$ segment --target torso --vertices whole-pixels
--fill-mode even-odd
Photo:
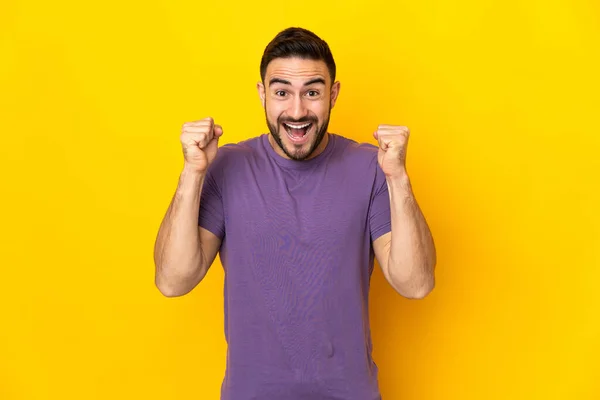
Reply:
[[[226,153],[220,164],[225,233],[220,254],[225,273],[225,326],[228,343],[227,373],[223,383],[222,399],[354,399],[369,400],[379,398],[377,383],[377,368],[371,357],[371,342],[368,314],[368,290],[373,261],[369,223],[369,207],[376,179],[376,146],[356,143],[339,135],[330,135],[328,146],[322,154],[308,161],[296,161],[285,159],[274,152],[265,135],[238,144],[222,146]]]

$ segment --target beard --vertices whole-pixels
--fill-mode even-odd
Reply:
[[[331,110],[331,107],[326,118],[321,126],[318,125],[318,118],[315,116],[311,116],[297,120],[287,118],[279,117],[276,125],[272,124],[266,115],[266,119],[269,130],[275,141],[280,148],[289,158],[298,161],[302,161],[307,159],[321,143],[327,131],[328,127]],[[286,122],[294,124],[311,123],[310,130],[316,130],[312,142],[307,143],[300,149],[293,151],[287,149],[282,140],[281,135],[282,124]],[[302,149],[305,145],[309,146],[307,151],[302,151]]]

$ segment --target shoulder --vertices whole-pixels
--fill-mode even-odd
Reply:
[[[215,159],[211,164],[209,168],[209,172],[216,175],[222,174],[231,169],[247,163],[251,159],[255,157],[259,152],[260,140],[260,136],[256,136],[239,142],[223,144],[219,146]]]
[[[242,157],[246,157],[255,153],[258,151],[258,147],[260,144],[261,136],[256,136],[254,137],[233,143],[228,143],[220,145],[219,150],[218,148],[217,158],[226,159],[230,160],[230,159]]]
[[[379,147],[375,144],[364,142],[359,142],[349,138],[340,135],[336,135],[336,142],[337,156],[335,158],[344,172],[351,180],[361,182],[361,184],[370,183],[364,187],[370,187],[374,191],[378,190],[386,184],[385,176],[379,165],[378,158]]]
[[[358,156],[362,155],[367,156],[377,154],[378,147],[374,144],[366,142],[359,142],[353,139],[343,136],[339,134],[332,134],[335,138],[338,143],[341,150],[350,154]]]
[[[377,163],[378,146],[367,142],[359,142],[353,139],[337,134],[333,134],[337,143],[336,146],[340,158],[346,162],[354,164],[359,163],[364,165],[366,164],[375,167]]]

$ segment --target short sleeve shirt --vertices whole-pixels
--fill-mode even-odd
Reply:
[[[220,147],[215,160],[208,169],[201,195],[199,225],[223,239],[219,254],[225,273],[225,333],[228,345],[227,366],[221,390],[221,398],[226,400],[267,399],[312,399],[376,400],[380,398],[377,377],[377,367],[373,360],[368,311],[368,292],[374,261],[372,242],[391,230],[390,201],[386,179],[377,161],[378,148],[372,144],[360,143],[336,134],[330,134],[325,151],[310,160],[298,161],[281,157],[271,146],[267,133],[245,141]]]

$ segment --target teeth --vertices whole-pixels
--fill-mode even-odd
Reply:
[[[310,124],[311,123],[307,123],[302,125],[294,125],[286,123],[284,124],[288,126],[289,127],[295,129],[301,129],[309,126]]]

